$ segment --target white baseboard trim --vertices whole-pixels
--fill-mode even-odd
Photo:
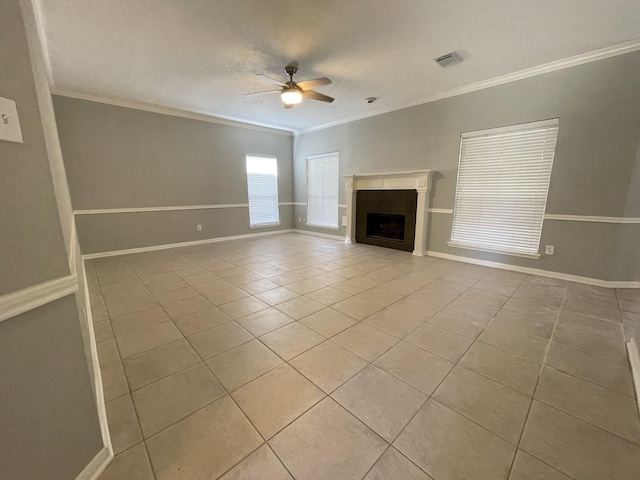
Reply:
[[[326,238],[339,241],[344,242],[344,237],[341,235],[337,235],[318,232],[313,231],[309,230],[295,229],[293,231],[294,233],[298,233],[306,235],[315,236],[323,238]]]
[[[466,263],[490,267],[517,272],[559,279],[573,282],[609,288],[640,288],[640,281],[609,281],[593,278],[534,268],[507,264],[455,255],[433,251],[428,251],[426,255],[434,257],[462,262]]]
[[[292,228],[272,231],[238,235],[232,236],[219,237],[208,239],[175,243],[171,244],[166,244],[135,248],[87,254],[82,255],[83,260],[87,260],[106,257],[154,251],[175,248],[221,242],[233,240],[244,239],[263,236],[279,234],[290,233],[295,232]]]
[[[97,480],[113,459],[114,457],[106,446],[99,451],[93,459],[76,478],[76,480]]]
[[[632,376],[635,390],[637,406],[638,406],[638,411],[640,414],[640,352],[638,348],[635,338],[631,338],[627,344],[627,350],[632,373]]]
[[[42,283],[14,292],[0,296],[0,322],[16,316],[77,292],[78,284],[77,276],[74,274]]]

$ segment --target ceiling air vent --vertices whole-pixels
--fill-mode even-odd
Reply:
[[[460,63],[462,61],[462,57],[454,51],[455,52],[448,53],[433,60],[444,68]]]

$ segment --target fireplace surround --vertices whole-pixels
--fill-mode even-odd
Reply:
[[[433,172],[432,170],[418,170],[401,172],[351,175],[346,176],[347,206],[347,230],[345,242],[354,244],[358,241],[356,216],[357,200],[358,192],[375,190],[379,191],[394,190],[413,190],[417,195],[416,203],[415,228],[413,243],[413,255],[422,256],[426,255],[426,250],[430,185]],[[393,222],[389,221],[384,229],[390,229]],[[376,212],[384,214],[393,215],[389,212]]]

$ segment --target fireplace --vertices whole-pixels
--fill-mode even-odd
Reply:
[[[359,192],[356,198],[356,242],[408,251],[414,251],[417,198],[417,190],[370,190]]]
[[[433,170],[418,170],[401,172],[346,175],[345,182],[347,196],[346,243],[364,243],[410,251],[413,250],[413,255],[424,256],[427,252],[427,234],[430,184]]]

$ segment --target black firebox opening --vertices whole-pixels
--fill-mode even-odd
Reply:
[[[404,243],[405,231],[405,215],[395,215],[372,213],[367,213],[366,236],[370,238],[379,239],[396,242]]]

